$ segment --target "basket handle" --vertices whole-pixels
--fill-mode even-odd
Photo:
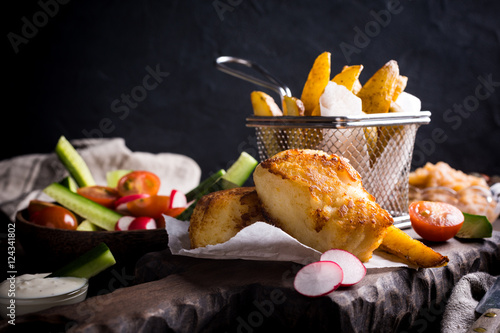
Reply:
[[[243,59],[229,56],[221,56],[216,59],[216,68],[223,72],[266,88],[274,91],[280,95],[282,100],[284,96],[292,96],[291,90],[279,80],[262,67],[248,60]],[[236,63],[245,66],[254,70],[258,72],[270,81],[265,81],[248,74],[235,69],[230,67],[226,65],[228,63]]]

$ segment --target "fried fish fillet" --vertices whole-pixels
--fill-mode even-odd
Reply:
[[[339,248],[351,252],[364,262],[370,259],[374,250],[378,248],[386,234],[388,228],[393,222],[391,215],[377,204],[374,197],[363,188],[360,175],[349,163],[346,159],[336,155],[329,155],[322,151],[314,150],[299,150],[294,149],[281,152],[259,164],[256,168],[253,176],[256,189],[266,219],[304,244],[323,252],[332,248]]]
[[[211,193],[202,197],[196,205],[190,220],[189,235],[190,236],[191,248],[203,247],[207,245],[213,245],[225,242],[237,234],[241,229],[258,221],[264,221],[258,197],[254,187],[240,187]]]

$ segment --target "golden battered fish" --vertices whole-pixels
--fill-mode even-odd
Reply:
[[[241,229],[258,221],[264,221],[258,197],[254,187],[240,187],[211,193],[202,197],[197,203],[190,220],[189,234],[191,243],[191,248],[203,247],[207,245],[212,245],[225,242],[237,234]]]
[[[322,151],[314,150],[297,150],[293,149],[281,152],[261,163],[256,168],[253,176],[256,189],[266,219],[301,242],[321,252],[334,248],[344,249],[356,255],[361,261],[366,262],[371,258],[373,251],[379,247],[389,227],[393,222],[391,215],[377,204],[374,197],[363,188],[360,175],[342,156],[329,155]]]

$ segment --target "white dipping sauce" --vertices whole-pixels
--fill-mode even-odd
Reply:
[[[74,291],[80,288],[86,284],[87,280],[83,278],[69,277],[56,277],[44,278],[51,273],[43,273],[39,274],[25,274],[15,278],[15,299],[35,298],[39,298],[59,295]],[[6,280],[0,284],[0,296],[8,298],[9,288],[12,292],[12,281]]]

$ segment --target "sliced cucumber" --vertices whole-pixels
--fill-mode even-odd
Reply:
[[[475,239],[480,238],[488,238],[492,236],[492,232],[493,228],[486,216],[476,215],[465,213],[463,213],[464,217],[464,222],[461,228],[455,237],[460,238],[471,238]]]
[[[87,220],[84,220],[78,225],[76,230],[81,231],[97,231],[100,229],[96,225]]]
[[[67,139],[63,136],[61,136],[56,146],[55,151],[57,155],[68,171],[73,178],[80,187],[96,185],[94,179],[87,165],[83,159],[80,155]]]
[[[43,190],[47,195],[51,197],[60,204],[87,220],[104,229],[110,231],[114,230],[117,221],[122,215],[114,211],[92,201],[76,193],[70,191],[69,189],[58,183],[52,183]]]
[[[73,192],[77,192],[77,190],[78,186],[73,178],[69,176],[68,176],[64,178],[58,183],[66,187]]]
[[[225,175],[226,171],[224,169],[220,169],[220,170],[212,174],[203,181],[195,188],[188,192],[186,195],[187,202],[190,202],[194,200],[199,198],[208,193],[207,191],[209,190],[211,186],[217,182],[221,177]]]
[[[257,160],[249,154],[243,151],[238,158],[230,167],[222,178],[232,183],[236,184],[236,186],[243,186],[258,164]]]
[[[116,263],[116,260],[108,247],[105,243],[101,243],[65,266],[57,270],[47,277],[76,277],[89,279],[103,271]]]
[[[106,174],[107,186],[112,188],[116,188],[119,180],[125,175],[133,171],[134,170],[118,169],[120,170],[115,170],[107,172]]]

